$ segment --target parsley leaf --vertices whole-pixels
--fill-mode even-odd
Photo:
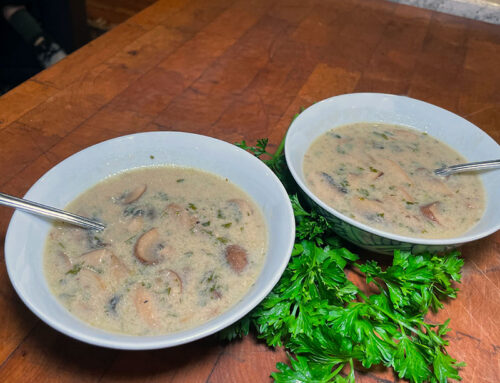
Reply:
[[[296,221],[296,241],[290,261],[280,280],[269,295],[246,317],[219,333],[222,339],[230,340],[246,335],[252,330],[270,346],[284,346],[289,353],[289,364],[277,363],[277,371],[270,374],[277,383],[327,383],[355,383],[354,363],[361,363],[366,369],[378,364],[393,368],[398,376],[413,383],[434,382],[444,383],[451,379],[461,380],[458,371],[465,364],[455,361],[446,351],[449,320],[441,324],[426,323],[425,316],[430,310],[436,311],[443,307],[442,300],[455,298],[458,290],[453,283],[460,282],[463,262],[458,251],[453,251],[441,256],[395,251],[392,264],[385,267],[373,260],[362,260],[343,246],[327,219],[314,210],[306,208],[298,195],[298,189],[286,166],[283,153],[284,139],[274,154],[267,152],[268,139],[260,139],[254,147],[243,141],[237,145],[259,157],[268,157],[263,160],[283,182],[289,194]],[[358,287],[347,277],[354,274],[364,276],[364,285]],[[373,173],[379,170],[369,167]]]

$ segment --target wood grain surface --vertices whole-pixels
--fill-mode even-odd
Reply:
[[[156,3],[0,98],[0,191],[22,196],[36,180],[54,165],[79,150],[107,139],[134,132],[162,130],[176,130],[206,134],[231,142],[269,137],[273,149],[280,142],[295,112],[321,99],[349,92],[382,92],[406,95],[441,106],[466,118],[500,141],[500,27],[380,0],[164,0]],[[143,352],[131,352],[103,349],[78,342],[58,333],[35,317],[20,301],[9,282],[3,259],[3,242],[12,211],[0,207],[0,382],[268,382],[277,362],[286,360],[285,351],[269,349],[252,336],[227,344],[209,338],[176,348]],[[500,378],[500,237],[499,232],[462,248],[466,264],[458,298],[448,303],[435,319],[441,321],[451,316],[450,355],[468,364],[461,372],[464,382],[497,383]],[[383,369],[357,373],[357,383],[397,382],[391,372]]]

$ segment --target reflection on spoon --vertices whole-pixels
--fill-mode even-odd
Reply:
[[[59,220],[89,229],[100,231],[104,229],[106,225],[100,222],[55,208],[34,202],[8,195],[0,192],[0,205],[3,205],[11,207],[31,213]]]
[[[446,166],[442,168],[434,170],[434,174],[441,176],[447,176],[456,173],[470,171],[484,170],[491,169],[500,168],[500,159],[496,159],[498,160],[493,160],[477,162],[473,162],[465,164],[459,164],[450,166]]]

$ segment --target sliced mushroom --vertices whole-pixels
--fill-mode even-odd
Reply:
[[[154,279],[152,289],[155,293],[162,294],[167,294],[170,298],[175,299],[180,299],[182,292],[183,285],[182,280],[178,274],[174,271],[170,269],[164,269],[159,272],[157,277]]]
[[[413,197],[408,191],[406,188],[402,187],[398,187],[397,189],[399,190],[406,202],[414,203],[415,201]]]
[[[247,253],[245,249],[238,245],[228,245],[225,250],[225,257],[230,266],[235,272],[240,273],[244,270],[248,263],[247,257]]]
[[[104,293],[106,287],[103,281],[96,272],[89,269],[81,269],[77,275],[76,278],[83,289],[88,290],[91,295],[95,298]]]
[[[385,158],[377,158],[377,162],[379,162],[382,169],[377,171],[376,174],[377,177],[380,177],[380,173],[386,173],[391,175],[391,177],[394,177],[400,181],[408,184],[412,184],[413,182],[412,180],[403,168],[396,162],[392,160]]]
[[[187,229],[192,229],[197,222],[197,218],[193,215],[192,215],[184,208],[178,204],[172,203],[167,206],[165,211],[168,213],[168,217],[178,223],[183,227]]]
[[[135,245],[134,252],[135,257],[144,264],[148,265],[152,265],[160,263],[164,259],[164,255],[161,251],[163,247],[160,242],[159,237],[159,232],[157,228],[153,228],[148,231],[140,236]]]
[[[140,285],[136,285],[136,286],[133,292],[133,299],[134,305],[140,317],[151,327],[155,327],[158,325],[159,317],[157,309],[152,292]]]
[[[147,186],[148,185],[144,184],[138,186],[134,189],[131,191],[126,193],[120,197],[120,202],[123,204],[129,204],[139,199],[146,190]]]
[[[351,200],[351,204],[354,208],[354,212],[363,215],[367,217],[372,217],[383,216],[387,213],[383,207],[383,205],[381,202],[364,198],[353,197]]]
[[[420,210],[422,214],[423,215],[428,219],[439,224],[441,223],[437,216],[439,216],[438,207],[439,202],[436,201],[426,205],[420,206]]]
[[[120,281],[126,278],[130,273],[130,271],[125,265],[118,257],[113,254],[111,256],[111,274],[116,281]]]
[[[372,181],[376,180],[383,176],[384,174],[385,173],[381,171],[377,171],[376,173],[371,172],[369,178]]]
[[[69,258],[67,254],[61,251],[62,252],[58,252],[57,256],[55,259],[55,265],[58,270],[65,274],[66,273],[71,269],[73,265],[70,258]]]
[[[96,268],[105,263],[109,263],[111,259],[112,253],[109,249],[103,248],[105,249],[100,249],[91,251],[82,255],[80,259],[84,261],[85,265],[90,266]]]

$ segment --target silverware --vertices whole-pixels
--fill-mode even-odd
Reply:
[[[498,160],[493,160],[477,162],[473,162],[465,164],[459,164],[450,166],[446,166],[442,168],[434,170],[434,173],[439,176],[447,176],[451,174],[468,171],[473,171],[500,168],[500,159],[496,159]]]
[[[97,221],[71,213],[45,205],[30,201],[5,194],[0,192],[0,204],[39,215],[59,220],[89,229],[100,231],[104,229],[106,225]]]

